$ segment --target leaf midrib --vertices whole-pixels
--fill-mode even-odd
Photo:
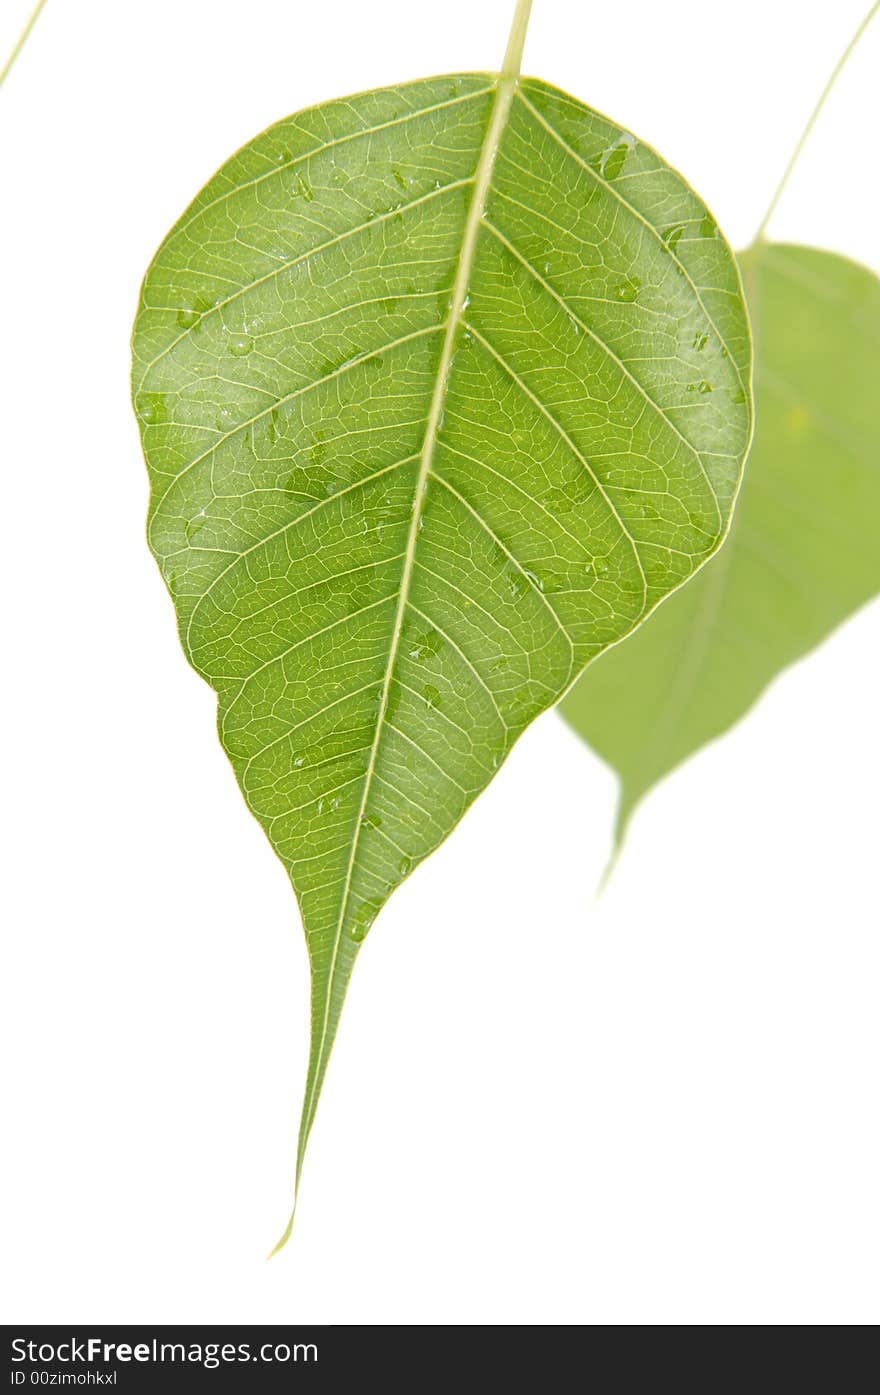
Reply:
[[[364,777],[362,797],[358,808],[333,940],[321,1018],[321,1034],[313,1060],[310,1084],[303,1111],[301,1138],[306,1139],[313,1118],[330,1025],[330,1006],[362,827],[370,795],[387,714],[390,684],[396,667],[414,565],[421,518],[448,387],[456,340],[462,324],[482,218],[486,207],[496,156],[518,84],[518,74],[503,74],[496,80],[494,105],[473,177],[473,189],[464,227],[462,243],[422,447],[398,597],[373,740]]]

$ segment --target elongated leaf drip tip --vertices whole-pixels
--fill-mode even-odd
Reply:
[[[268,1253],[266,1257],[267,1261],[275,1257],[285,1246],[291,1235],[294,1221],[296,1207],[294,1202],[294,1207],[292,1211],[286,1227],[278,1241]]]

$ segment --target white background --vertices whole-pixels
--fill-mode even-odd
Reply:
[[[180,653],[170,604],[142,537],[148,489],[128,397],[128,341],[140,278],[160,238],[223,158],[274,119],[324,98],[434,72],[498,66],[513,0],[308,0],[51,0],[0,97],[0,378],[2,457],[4,906],[3,1320],[427,1323],[876,1322],[880,1233],[878,833],[880,608],[871,606],[775,686],[745,723],[658,788],[637,817],[617,877],[597,910],[591,894],[608,849],[615,779],[550,713],[537,722],[450,841],[393,897],[360,959],[311,1143],[293,1243],[269,1265],[263,1257],[286,1219],[307,1042],[307,957],[286,876],[242,802],[214,734],[213,698]],[[738,246],[752,234],[811,105],[868,1],[738,0],[736,7],[697,0],[536,0],[524,67],[604,110],[658,147],[694,183]],[[773,233],[838,248],[880,268],[877,171],[879,21],[835,93],[773,225]],[[0,51],[9,48],[31,0],[1,0]]]

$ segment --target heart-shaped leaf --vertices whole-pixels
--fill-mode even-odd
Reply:
[[[369,926],[395,886],[450,833],[532,718],[555,702],[587,662],[628,632],[717,547],[726,530],[750,430],[750,339],[736,264],[708,211],[648,146],[572,98],[538,81],[518,81],[516,51],[501,73],[437,78],[328,103],[281,122],[246,146],[210,181],[163,243],[147,274],[134,332],[134,400],[151,482],[149,540],[174,600],[187,658],[218,692],[220,733],[247,802],[288,870],[301,908],[312,969],[312,1041],[296,1168],[297,1180],[350,974]]]
[[[880,591],[880,551],[876,539],[880,508],[880,424],[875,403],[880,374],[880,282],[871,271],[828,251],[759,242],[741,258],[755,336],[756,431],[729,541],[693,582],[663,605],[627,644],[607,655],[582,678],[559,708],[569,724],[620,773],[621,791],[616,834],[618,845],[635,806],[652,785],[697,749],[736,723],[780,671],[814,647],[853,611]]]

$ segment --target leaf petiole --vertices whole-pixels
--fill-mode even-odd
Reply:
[[[501,69],[501,76],[515,79],[519,76],[522,56],[530,15],[532,0],[518,0]]]

